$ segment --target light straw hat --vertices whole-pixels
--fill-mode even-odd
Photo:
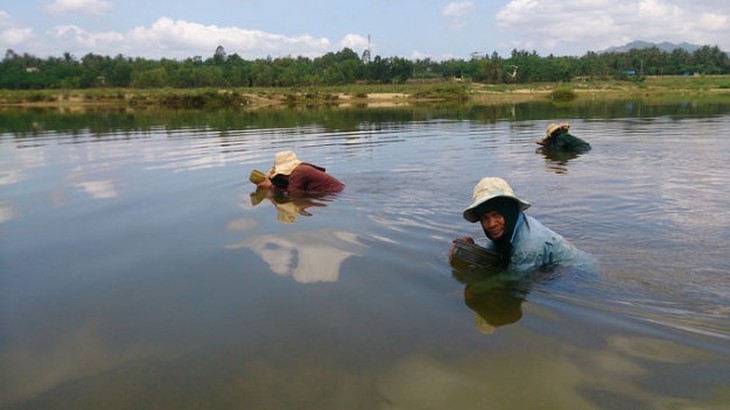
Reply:
[[[463,211],[463,217],[468,221],[473,223],[479,221],[479,215],[476,211],[481,205],[494,198],[501,197],[506,197],[514,199],[518,204],[521,210],[523,211],[530,207],[530,203],[515,196],[513,190],[506,181],[501,178],[495,177],[485,177],[480,180],[473,190],[473,203]]]
[[[556,131],[560,129],[564,129],[567,133],[571,125],[565,122],[558,123],[560,124],[551,123],[547,126],[546,133],[548,137],[554,133]]]
[[[281,174],[286,175],[290,175],[295,168],[302,163],[297,157],[293,151],[285,151],[277,153],[275,156],[274,167],[275,172],[274,175]]]

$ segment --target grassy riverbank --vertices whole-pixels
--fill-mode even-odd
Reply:
[[[481,104],[513,103],[540,99],[567,100],[589,98],[663,98],[688,96],[730,98],[730,75],[716,76],[674,76],[648,77],[641,81],[576,81],[568,83],[508,84],[493,85],[463,82],[452,82],[409,84],[350,85],[334,87],[290,88],[196,89],[115,89],[57,90],[0,90],[0,107],[40,107],[72,109],[128,108],[132,109],[177,108],[221,109],[225,108],[246,109],[256,109],[268,107],[355,106],[379,107],[442,102],[455,102]]]

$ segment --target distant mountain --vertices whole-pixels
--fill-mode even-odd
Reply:
[[[645,49],[653,47],[657,47],[660,51],[671,52],[675,49],[679,48],[691,53],[702,47],[700,46],[684,42],[678,44],[667,42],[656,43],[638,40],[640,41],[634,41],[622,46],[618,46],[610,47],[602,52],[626,52],[632,49]]]

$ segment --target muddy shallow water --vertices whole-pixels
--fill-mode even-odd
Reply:
[[[730,105],[677,104],[647,105],[637,100],[584,106],[529,104],[483,108],[469,107],[287,111],[253,113],[63,114],[44,112],[3,112],[0,130],[0,408],[520,408],[722,408],[730,405],[730,298],[729,259]],[[534,204],[527,212],[596,258],[594,269],[565,269],[507,284],[458,274],[445,261],[451,238],[481,233],[460,217],[476,181],[488,175],[505,177],[518,194]],[[270,168],[275,151],[294,149],[302,159],[323,166],[347,185],[344,193],[309,203],[258,201],[247,178],[249,170]],[[537,152],[535,142],[556,119],[572,123],[572,132],[593,144],[592,152],[574,157],[547,157]]]

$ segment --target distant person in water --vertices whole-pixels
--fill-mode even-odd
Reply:
[[[292,150],[276,153],[275,157],[274,166],[263,177],[260,182],[257,182],[257,188],[283,191],[289,194],[296,195],[324,195],[338,193],[344,189],[344,184],[334,177],[326,173],[326,168],[300,161]]]
[[[571,262],[580,252],[563,237],[544,226],[536,219],[524,213],[532,204],[515,196],[513,190],[505,180],[495,177],[485,177],[478,182],[473,191],[472,204],[463,211],[463,218],[472,223],[479,222],[488,240],[486,248],[495,250],[506,261],[507,269],[524,272]],[[461,240],[474,245],[474,239],[470,237],[453,239],[454,244]],[[454,252],[453,245],[449,255],[451,263]]]
[[[547,126],[546,137],[535,142],[542,146],[543,150],[552,151],[576,153],[584,153],[591,150],[590,144],[579,138],[570,134],[569,131],[570,125],[564,121],[558,124],[552,123]]]

